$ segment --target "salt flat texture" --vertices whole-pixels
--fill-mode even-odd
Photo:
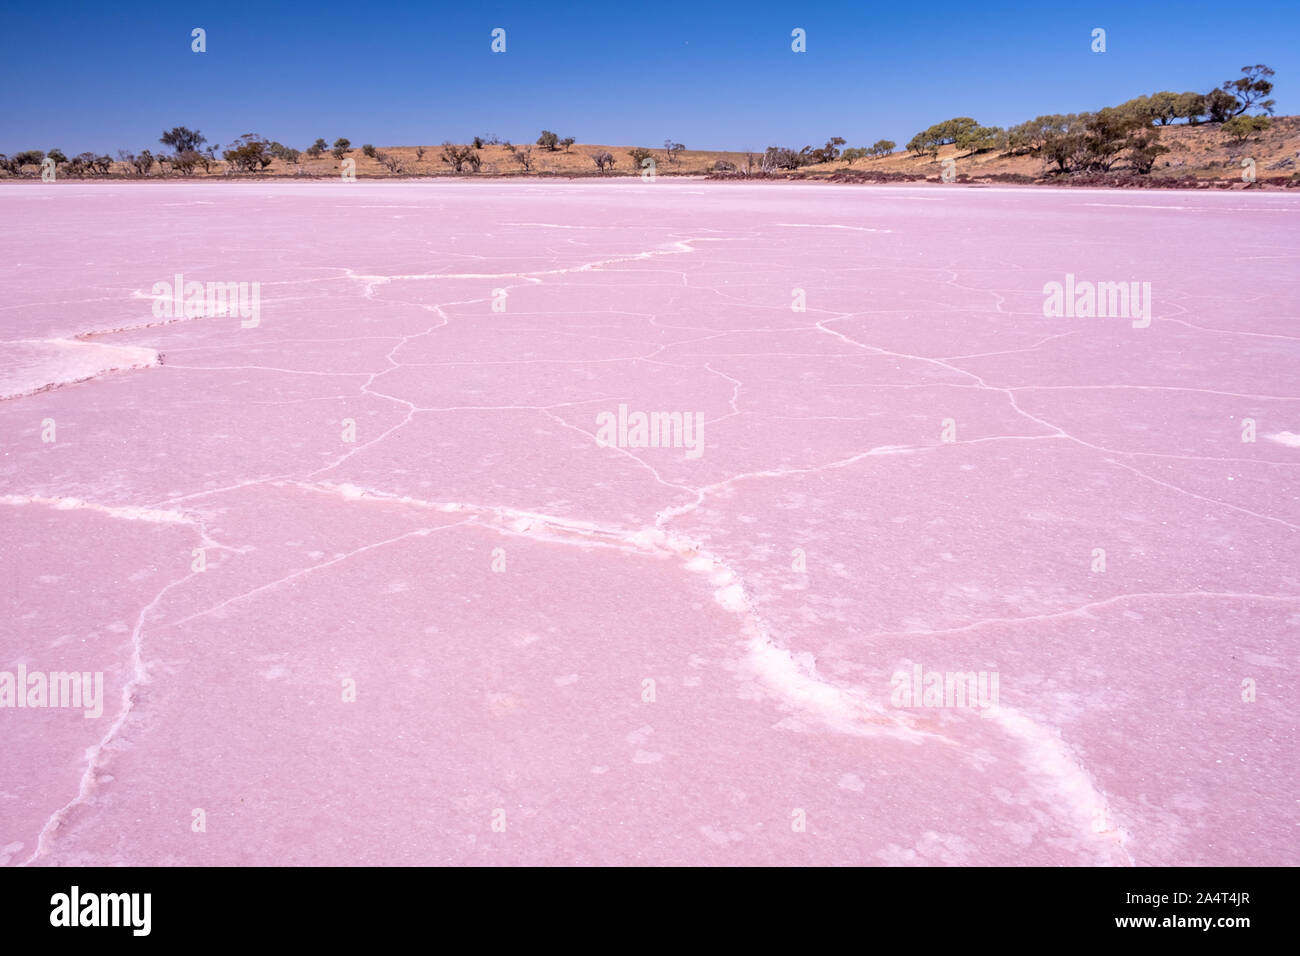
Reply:
[[[1,671],[103,673],[102,715],[66,707],[0,707],[0,861],[15,864],[1297,864],[1296,634],[1300,619],[1298,197],[1283,195],[620,182],[602,183],[294,183],[23,186],[1,189],[0,382]],[[1044,317],[1045,283],[1150,282],[1150,325],[1124,317]],[[183,281],[260,284],[256,325],[231,309],[167,316],[155,285]],[[703,444],[636,448],[629,415],[678,411]],[[916,673],[984,675],[977,700],[899,701]]]

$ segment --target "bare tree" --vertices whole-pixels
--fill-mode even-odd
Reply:
[[[147,148],[138,155],[124,150],[119,152],[119,158],[133,169],[140,176],[146,176],[152,168],[155,162],[155,158]]]
[[[466,159],[461,147],[448,141],[444,141],[440,155],[440,159],[451,167],[454,172],[458,173],[462,172]]]
[[[188,152],[197,152],[207,140],[198,130],[190,130],[185,127],[176,127],[169,131],[165,131],[160,139],[162,144],[173,148],[176,154]]]
[[[404,165],[398,157],[392,155],[376,149],[373,156],[391,173],[400,173],[404,171]]]
[[[525,173],[531,172],[533,167],[532,146],[524,146],[516,148],[511,147],[514,158],[522,167]]]
[[[452,168],[454,172],[461,173],[467,165],[475,172],[480,171],[482,160],[480,154],[470,146],[461,146],[445,141],[442,145],[440,158]]]

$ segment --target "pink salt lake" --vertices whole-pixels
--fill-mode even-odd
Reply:
[[[603,183],[37,184],[0,189],[4,271],[0,281],[0,674],[103,673],[102,715],[67,706],[0,706],[0,863],[19,864],[1297,864],[1296,634],[1300,624],[1300,326],[1296,325],[1300,197],[1286,194],[763,185],[631,181]],[[1119,316],[1044,316],[1044,285],[1077,282],[1150,282],[1150,326]],[[175,275],[187,282],[258,284],[256,322],[229,308],[168,315]],[[699,423],[700,449],[637,441],[636,413]],[[918,693],[933,675],[981,675],[981,692],[966,701]],[[623,407],[616,441],[598,441],[599,418]]]

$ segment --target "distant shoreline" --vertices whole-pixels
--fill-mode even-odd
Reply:
[[[765,152],[688,149],[680,144],[658,149],[560,141],[552,148],[536,144],[515,145],[476,138],[471,145],[356,147],[340,138],[333,149],[301,151],[259,139],[240,138],[244,145],[216,156],[216,146],[201,154],[194,148],[170,155],[120,151],[118,159],[86,153],[70,159],[55,149],[54,181],[333,181],[571,181],[674,179],[717,182],[776,182],[870,184],[998,185],[1146,189],[1289,189],[1300,186],[1300,115],[1269,118],[1267,128],[1233,134],[1221,122],[1147,127],[1142,134],[1152,142],[1148,166],[1126,161],[1123,149],[1103,161],[1064,167],[1050,150],[1008,141],[997,149],[960,141],[913,144],[901,150],[886,140],[868,150],[838,150],[836,138],[819,150],[792,151],[771,147]],[[40,150],[27,150],[10,158],[0,171],[0,182],[39,182],[49,163]],[[164,136],[184,135],[191,147],[202,146],[201,132],[177,128]]]
[[[726,186],[731,185],[876,186],[894,187],[1036,189],[1095,189],[1117,191],[1187,191],[1288,192],[1300,187],[1300,180],[1276,178],[1272,181],[1243,182],[1239,179],[1133,177],[1119,174],[1093,179],[1061,179],[1025,181],[1005,181],[992,178],[966,178],[946,183],[937,177],[899,179],[873,178],[869,174],[853,177],[778,175],[742,177],[695,174],[662,174],[658,177],[668,181]],[[355,180],[341,181],[339,176],[309,175],[170,176],[139,177],[124,175],[85,177],[60,177],[51,183],[28,177],[0,178],[0,186],[57,187],[72,185],[218,185],[276,183],[339,183],[344,186],[359,183],[531,183],[633,183],[640,178],[635,174],[589,175],[535,174],[517,175],[480,173],[465,175],[458,174],[357,176]]]

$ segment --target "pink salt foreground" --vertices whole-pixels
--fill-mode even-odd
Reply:
[[[1300,621],[1297,197],[1278,195],[660,183],[288,183],[4,188],[0,385],[1,671],[103,673],[102,715],[47,705],[0,708],[0,863],[19,864],[1296,864],[1295,634]],[[1151,319],[1043,316],[1045,283],[1075,280],[1151,283]],[[259,284],[260,314],[167,315],[155,285],[183,281]],[[599,417],[621,409],[702,421],[700,451],[598,439]],[[973,700],[910,699],[916,674],[980,677]]]

